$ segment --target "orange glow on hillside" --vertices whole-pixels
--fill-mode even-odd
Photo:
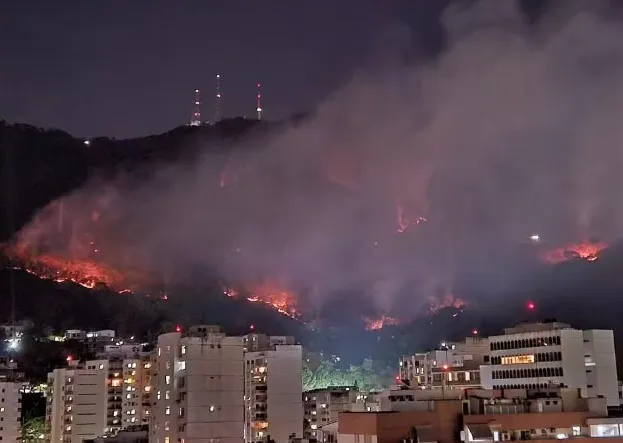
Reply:
[[[583,243],[571,244],[558,248],[546,251],[541,254],[541,259],[547,263],[556,264],[574,259],[581,258],[590,261],[594,261],[598,259],[600,254],[608,245],[602,242],[585,242]]]
[[[398,325],[402,322],[396,318],[390,317],[384,315],[379,318],[374,319],[370,318],[363,318],[366,330],[379,330],[386,326],[393,326]]]
[[[292,318],[298,318],[299,314],[295,297],[292,293],[272,283],[267,282],[259,285],[250,285],[243,291],[247,301],[254,303],[263,303],[270,306],[279,312]],[[224,288],[224,294],[229,297],[234,298],[239,298],[243,296],[241,292],[231,288]]]

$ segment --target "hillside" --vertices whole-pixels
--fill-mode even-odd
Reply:
[[[536,245],[515,244],[500,251],[472,250],[455,274],[453,299],[436,305],[414,304],[413,289],[406,286],[392,308],[406,316],[387,322],[381,330],[365,331],[362,318],[378,318],[385,315],[372,298],[361,297],[367,282],[353,282],[353,286],[324,295],[320,304],[310,287],[296,291],[274,290],[263,300],[258,285],[248,286],[246,281],[223,277],[215,267],[197,267],[197,260],[190,262],[180,277],[180,268],[172,267],[169,275],[162,270],[149,289],[143,286],[129,292],[91,280],[73,283],[71,276],[48,276],[45,281],[26,271],[26,265],[4,260],[0,276],[0,303],[3,321],[9,320],[12,286],[16,294],[16,315],[58,330],[69,328],[112,328],[123,334],[150,338],[176,324],[219,323],[230,333],[241,333],[253,329],[274,334],[294,334],[312,349],[339,356],[346,362],[360,362],[363,357],[392,363],[399,354],[430,348],[443,339],[459,339],[477,330],[479,334],[499,333],[503,327],[520,321],[556,318],[579,327],[614,328],[619,338],[623,335],[619,320],[623,312],[617,301],[623,289],[623,249],[615,244],[593,256],[563,260],[555,265],[537,260]],[[154,178],[156,173],[172,165],[192,165],[207,152],[214,153],[214,167],[222,176],[208,177],[217,189],[231,153],[237,150],[258,150],[251,141],[261,140],[279,126],[235,118],[210,127],[181,127],[164,134],[131,140],[91,139],[88,144],[65,133],[20,125],[0,124],[0,157],[2,168],[1,239],[6,242],[48,204],[95,181],[123,183],[125,193]],[[426,225],[410,231],[408,222],[386,237],[384,255],[375,258],[374,265],[408,263],[426,235],[435,235]],[[306,182],[275,174],[270,178],[284,181],[285,191],[295,194],[306,187],[325,190],[338,205],[353,205],[355,191],[339,187],[306,164]],[[349,261],[363,254],[373,256],[377,238],[369,239],[370,231],[348,232],[343,227],[352,225],[352,220],[336,221],[336,233],[352,236],[351,249],[338,250],[339,276],[349,274]],[[131,237],[119,245],[109,241],[110,230],[94,236],[97,248],[123,255]],[[257,185],[252,180],[227,194],[227,199],[236,199],[245,188]],[[241,232],[251,233],[262,214],[256,213]],[[111,225],[114,231],[129,229],[132,218]],[[77,236],[60,230],[58,236],[66,245]],[[495,262],[501,272],[492,275],[487,262]],[[538,305],[533,313],[524,308],[529,299]],[[292,198],[293,208],[301,209],[306,202]],[[324,240],[313,237],[305,245],[310,247]],[[97,256],[88,255],[88,263],[99,264]],[[98,220],[87,211],[88,226]],[[222,282],[231,283],[239,296],[226,296],[235,292]],[[83,200],[77,200],[76,208],[88,208]],[[313,209],[327,202],[308,202]],[[338,238],[327,227],[328,239]],[[283,240],[276,236],[270,240],[278,244]],[[426,306],[436,307],[427,315]],[[315,229],[313,223],[301,229]],[[253,160],[263,162],[260,154]],[[297,289],[297,281],[288,282]]]

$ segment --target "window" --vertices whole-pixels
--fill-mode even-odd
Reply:
[[[171,367],[171,361],[166,361],[166,365],[165,363],[166,369],[170,369]]]
[[[183,345],[181,348],[181,353],[183,356],[186,352],[186,345]]]
[[[165,394],[165,399],[168,399],[166,400],[170,399],[170,391],[166,391]]]
[[[501,358],[501,364],[505,365],[510,364],[530,364],[535,362],[535,356],[533,355],[522,355],[518,356],[506,356]]]
[[[573,426],[572,428],[573,436],[577,436],[581,435],[581,427],[579,426]]]
[[[165,415],[170,415],[170,406],[166,406],[165,411]]]
[[[170,385],[171,381],[171,377],[170,375],[166,375],[165,378],[165,383],[168,385]]]
[[[166,354],[169,355],[171,351],[171,346],[167,346],[166,349]]]
[[[102,364],[100,364],[99,367],[100,370],[104,369],[104,365]]]

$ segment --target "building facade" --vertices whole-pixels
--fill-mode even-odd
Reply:
[[[490,337],[490,363],[481,367],[482,386],[487,389],[508,388],[525,388],[540,389],[552,386],[558,386],[580,389],[584,397],[605,397],[609,406],[619,406],[617,374],[613,330],[596,330],[580,331],[562,323],[551,322],[520,325],[516,327],[505,329],[505,335]]]
[[[228,337],[215,326],[194,326],[184,336],[179,332],[164,334],[159,336],[152,363],[152,419],[150,423],[150,441],[156,443],[176,443],[186,441],[196,443],[244,443],[244,350],[242,337]]]
[[[126,426],[144,424],[149,421],[150,409],[149,401],[144,401],[143,393],[150,390],[148,372],[150,363],[148,359],[134,358],[136,359],[109,359],[91,360],[83,362],[69,361],[66,368],[56,369],[48,375],[48,386],[46,416],[46,441],[72,443],[95,438],[104,435],[113,435]]]
[[[0,377],[0,440],[10,442],[16,442],[20,440],[21,436],[21,405],[22,395],[21,393],[22,383],[16,380],[12,380],[11,377]]]
[[[245,355],[245,443],[264,442],[269,438],[277,442],[287,442],[291,436],[303,437],[302,369],[302,349],[300,345],[295,345],[293,337],[270,337],[259,334],[251,334],[242,338],[246,350]]]
[[[442,342],[439,348],[429,352],[410,355],[402,357],[399,362],[399,374],[400,380],[413,388],[426,389],[459,389],[476,388],[481,386],[480,375],[480,366],[489,362],[489,342],[487,338],[475,337],[468,337],[462,342]]]

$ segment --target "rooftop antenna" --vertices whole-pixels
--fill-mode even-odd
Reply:
[[[200,90],[195,88],[195,92],[194,111],[190,122],[190,126],[200,126],[201,124],[201,109]]]
[[[216,74],[216,83],[215,110],[214,121],[215,123],[221,120],[221,98],[220,83],[220,79],[221,75],[220,74]]]
[[[257,115],[257,120],[262,120],[262,117],[263,109],[261,105],[261,84],[257,82],[257,105],[256,109]]]

